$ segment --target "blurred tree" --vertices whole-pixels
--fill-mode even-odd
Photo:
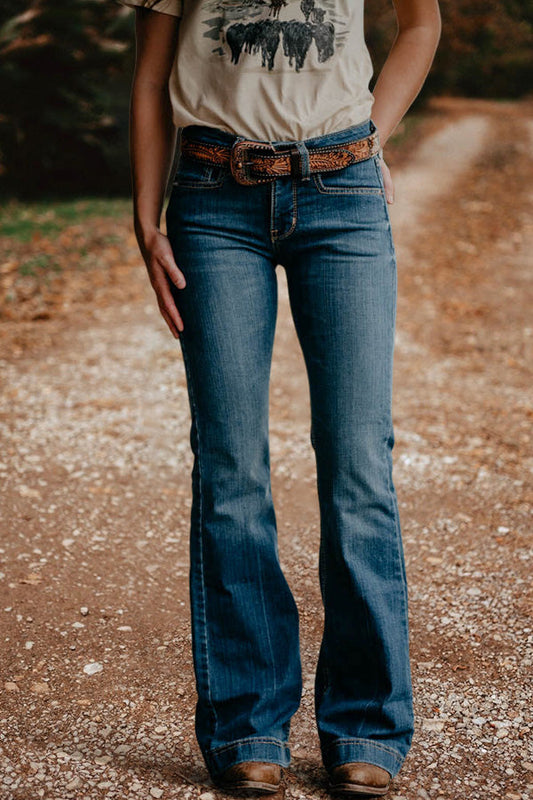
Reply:
[[[531,91],[533,75],[533,0],[440,0],[443,23],[442,37],[432,72],[431,88],[436,91],[482,97],[519,97]]]
[[[21,196],[37,195],[47,190],[59,194],[89,191],[106,193],[116,191],[128,192],[129,187],[127,149],[120,120],[127,112],[130,70],[126,62],[131,57],[132,21],[128,11],[107,0],[37,0],[23,4],[2,0],[0,23],[0,160],[4,188]]]
[[[442,33],[435,59],[426,82],[416,102],[421,104],[429,96],[442,93],[489,98],[520,97],[530,92],[533,85],[533,0],[439,0],[442,20]],[[366,0],[366,36],[377,76],[395,35],[396,22],[392,0]]]

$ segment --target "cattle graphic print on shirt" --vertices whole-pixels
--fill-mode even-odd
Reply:
[[[243,61],[251,59],[266,70],[273,71],[275,64],[282,68],[288,65],[298,72],[308,66],[314,54],[314,61],[320,63],[328,61],[334,54],[336,49],[342,47],[347,32],[345,21],[337,17],[335,0],[213,0],[203,5],[209,16],[204,21],[206,28],[203,36],[214,39],[218,44],[211,52],[235,65],[242,65]]]

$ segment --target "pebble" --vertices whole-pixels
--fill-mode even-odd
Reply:
[[[161,798],[163,794],[163,790],[159,788],[155,787],[151,787],[153,788],[150,788],[150,793],[152,797],[157,798]]]
[[[36,694],[43,695],[49,693],[50,689],[48,684],[44,682],[33,682],[30,687],[30,691]]]
[[[84,666],[83,672],[88,675],[93,675],[102,671],[103,671],[103,665],[98,662],[92,662]]]
[[[87,616],[89,612],[89,611],[88,607],[84,606],[83,605],[80,609],[80,614],[84,615],[82,616]]]
[[[424,730],[439,732],[444,729],[444,721],[437,719],[423,719],[422,726]]]

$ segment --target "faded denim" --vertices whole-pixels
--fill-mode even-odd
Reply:
[[[268,432],[269,382],[277,309],[277,264],[286,270],[291,308],[309,379],[311,410],[310,439],[315,452],[321,528],[319,578],[326,615],[315,686],[316,721],[325,768],[352,761],[369,761],[396,775],[409,749],[414,728],[408,638],[407,591],[398,506],[392,475],[393,426],[391,408],[397,281],[395,253],[380,164],[377,155],[334,172],[252,186],[238,185],[228,167],[212,167],[180,156],[166,214],[167,230],[175,258],[188,283],[184,290],[172,289],[185,327],[180,336],[191,411],[190,442],[194,456],[190,540],[190,591],[195,675],[197,684],[196,736],[212,777],[246,759],[290,764],[289,726],[302,694],[298,612],[278,559],[276,520],[271,493]],[[302,155],[314,147],[365,137],[376,128],[371,119],[356,126],[297,143]],[[190,126],[205,142],[233,143],[233,134],[203,126]]]

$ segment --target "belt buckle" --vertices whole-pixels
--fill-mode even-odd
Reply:
[[[247,159],[247,151],[252,150],[265,149],[276,152],[272,145],[250,140],[243,139],[235,141],[231,149],[230,156],[230,169],[232,174],[236,181],[242,185],[255,185],[261,182],[275,179],[276,175],[266,175],[259,178],[252,178],[246,172],[246,168],[248,164],[253,163]]]

